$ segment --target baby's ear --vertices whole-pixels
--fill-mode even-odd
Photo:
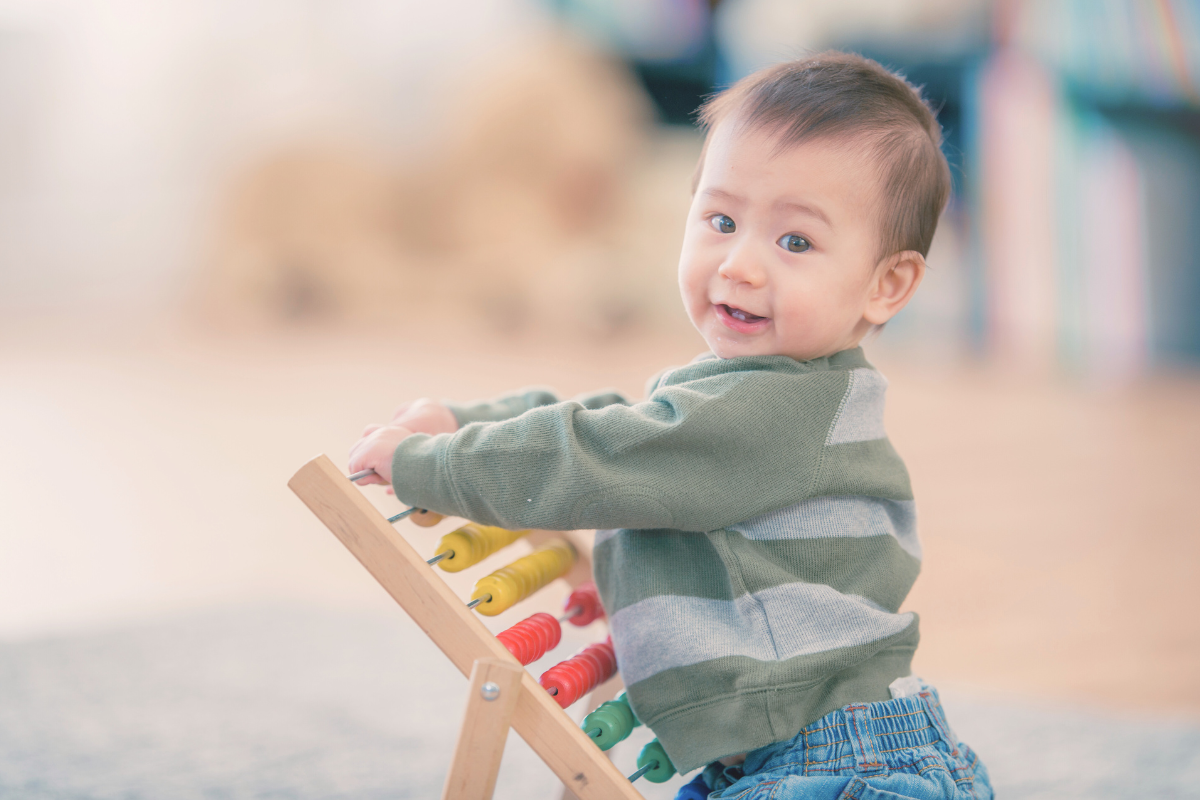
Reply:
[[[902,251],[887,258],[878,266],[869,292],[867,305],[863,316],[865,320],[873,325],[883,325],[899,312],[909,301],[924,277],[926,266],[924,257],[916,251]]]

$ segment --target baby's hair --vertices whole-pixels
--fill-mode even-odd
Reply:
[[[927,256],[940,214],[948,201],[951,184],[948,162],[940,149],[942,134],[936,117],[920,90],[876,62],[855,54],[832,51],[762,69],[705,102],[699,111],[699,123],[709,136],[723,120],[734,117],[739,125],[778,131],[780,151],[813,139],[844,139],[865,144],[883,170],[880,207],[882,240],[880,258],[908,249]],[[698,185],[704,160],[703,152],[694,179],[693,192]]]

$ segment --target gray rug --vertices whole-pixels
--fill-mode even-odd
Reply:
[[[438,798],[461,717],[466,681],[402,613],[354,613],[295,608],[251,608],[192,615],[157,624],[89,635],[0,643],[0,799],[238,800],[253,798]],[[1125,716],[1069,707],[1052,707],[943,686],[944,701],[957,732],[983,756],[1001,798],[1200,798],[1200,722]],[[516,734],[509,738],[496,794],[499,799],[558,798],[559,783]],[[638,749],[652,736],[643,728],[613,752],[615,763],[632,773]],[[677,777],[664,785],[638,784],[648,800],[672,797],[682,780]],[[555,655],[560,658],[585,642],[568,640]]]

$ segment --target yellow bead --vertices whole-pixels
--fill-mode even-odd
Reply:
[[[489,599],[475,607],[476,611],[487,616],[493,616],[503,612],[520,600],[518,588],[509,580],[493,575],[481,579],[477,584],[471,599],[475,600],[489,595]]]
[[[511,531],[497,527],[480,525],[469,523],[443,536],[438,545],[437,553],[451,551],[455,554],[437,563],[446,572],[458,572],[479,562],[493,553],[511,544],[528,533],[529,530]]]
[[[491,599],[475,607],[483,615],[493,616],[504,611],[554,580],[566,574],[574,564],[577,555],[574,547],[565,541],[559,540],[546,545],[479,580],[471,599],[491,595]]]

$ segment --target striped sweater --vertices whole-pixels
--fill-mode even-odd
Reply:
[[[633,403],[612,392],[561,402],[550,392],[534,390],[488,402],[451,407],[462,426],[455,434],[409,436],[397,449],[392,466],[397,497],[411,504],[507,528],[598,529],[594,554],[595,578],[610,618],[619,665],[634,712],[653,730],[680,772],[790,737],[807,724],[848,703],[887,700],[890,681],[907,673],[919,637],[917,615],[898,611],[919,571],[920,555],[909,476],[882,429],[885,380],[856,348],[804,363],[781,356],[720,358],[710,355],[658,377],[646,402]]]

